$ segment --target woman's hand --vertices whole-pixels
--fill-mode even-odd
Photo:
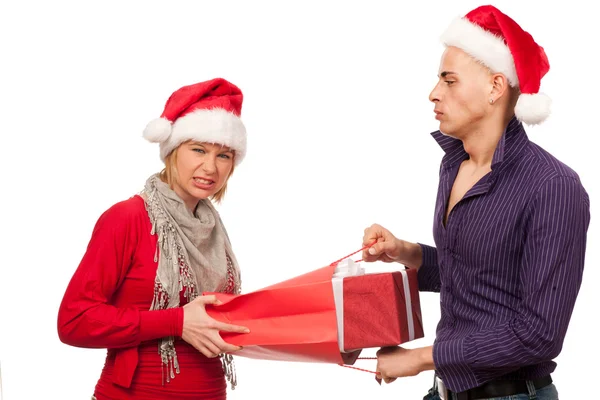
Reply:
[[[232,345],[225,342],[221,337],[219,333],[221,331],[239,333],[249,333],[249,329],[245,327],[224,323],[211,318],[206,312],[205,307],[207,304],[218,305],[222,303],[213,295],[208,296],[200,296],[184,306],[184,317],[182,339],[194,347],[207,357],[214,358],[223,353],[239,351],[241,347]]]

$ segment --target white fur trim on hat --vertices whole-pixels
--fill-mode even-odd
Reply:
[[[447,46],[451,46],[459,48],[488,67],[494,72],[504,74],[512,87],[517,87],[519,82],[512,54],[503,39],[493,34],[464,18],[456,18],[449,26],[443,34],[441,38],[442,42]]]
[[[534,125],[542,123],[550,114],[551,98],[543,93],[538,93],[536,94],[520,94],[515,107],[515,114],[517,119],[529,125]]]
[[[162,161],[172,151],[182,143],[189,140],[225,145],[235,151],[235,165],[239,164],[245,156],[247,144],[246,131],[245,127],[240,118],[234,114],[223,109],[216,108],[214,109],[199,109],[192,112],[177,119],[173,124],[171,134],[166,141],[162,142],[160,146],[160,154]]]
[[[172,125],[170,121],[164,118],[156,118],[148,123],[146,127],[143,132],[143,137],[147,140],[153,143],[158,143],[166,141],[171,133]]]

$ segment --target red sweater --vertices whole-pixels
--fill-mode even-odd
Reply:
[[[108,349],[106,362],[94,394],[98,400],[140,398],[148,399],[193,398],[225,399],[226,386],[220,360],[216,358],[209,359],[178,338],[175,345],[181,370],[170,382],[163,385],[162,364],[158,350],[158,339],[167,336],[181,337],[183,324],[183,308],[149,311],[152,300],[157,266],[154,257],[156,250],[157,236],[151,234],[151,224],[142,198],[136,195],[111,207],[99,218],[84,256],[65,292],[58,314],[58,331],[61,342],[78,347]]]

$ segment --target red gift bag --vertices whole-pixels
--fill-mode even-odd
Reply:
[[[224,304],[217,306],[206,306],[207,313],[216,320],[248,327],[251,333],[243,334],[220,332],[225,342],[245,347],[234,354],[244,357],[267,360],[332,363],[353,365],[363,348],[391,346],[421,337],[423,333],[415,271],[406,271],[341,277],[337,274],[335,288],[333,282],[337,263],[282,282],[244,295],[229,295],[221,293],[204,293],[216,295]],[[344,266],[356,270],[356,264],[350,261]],[[343,292],[340,292],[340,281],[343,281]]]
[[[331,279],[335,266],[331,265],[248,294],[238,295],[230,295],[219,293],[205,293],[216,295],[224,304],[217,306],[206,306],[207,313],[216,320],[249,327],[250,334],[221,333],[222,338],[229,343],[245,347],[235,355],[266,360],[336,363],[347,363],[352,364],[359,355],[359,351],[342,355],[338,346],[336,312],[333,296]]]

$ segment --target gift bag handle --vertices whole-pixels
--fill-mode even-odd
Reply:
[[[335,261],[330,264],[330,266],[334,266],[341,262],[342,261],[350,257],[367,249],[371,247],[377,243],[377,241],[375,241],[368,245],[367,245],[360,249],[350,254]],[[355,262],[359,262],[363,261],[361,258],[360,260],[356,260]]]

